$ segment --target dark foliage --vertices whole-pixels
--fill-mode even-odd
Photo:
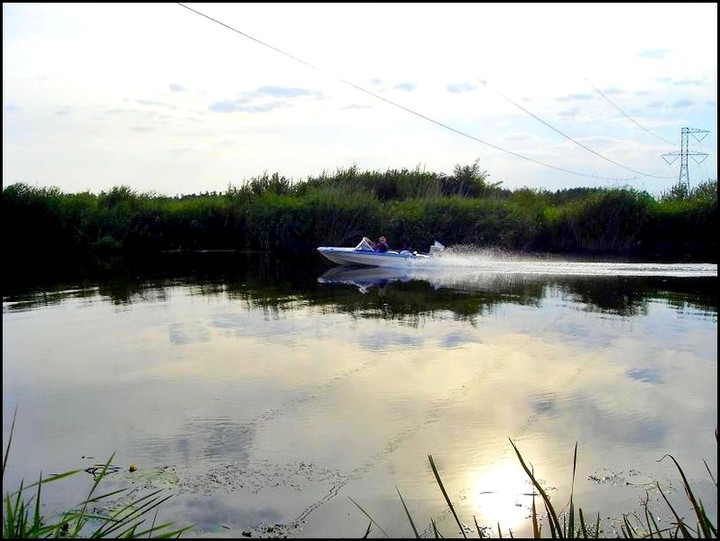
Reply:
[[[137,193],[123,185],[108,192],[65,194],[56,188],[36,188],[20,182],[3,188],[4,253],[11,275],[23,277],[30,273],[61,273],[64,267],[88,266],[101,269],[131,264],[164,252],[212,250],[308,255],[319,245],[352,245],[363,236],[387,235],[392,248],[424,250],[436,239],[449,246],[460,244],[519,252],[534,252],[644,258],[665,261],[717,261],[717,181],[702,182],[693,190],[672,190],[658,199],[631,188],[581,188],[551,192],[526,188],[510,191],[487,181],[488,175],[475,164],[456,167],[451,176],[419,170],[358,171],[355,166],[296,183],[276,173],[255,178],[240,187],[229,186],[227,192],[169,197]]]

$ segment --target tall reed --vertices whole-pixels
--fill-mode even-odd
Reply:
[[[16,539],[57,538],[104,538],[108,537],[127,538],[137,538],[141,537],[160,538],[178,537],[193,526],[174,528],[173,522],[156,523],[159,506],[172,496],[161,496],[162,489],[154,491],[131,501],[106,514],[98,513],[93,504],[118,496],[129,489],[121,489],[101,494],[97,493],[101,482],[107,475],[114,456],[114,452],[97,474],[87,496],[76,508],[60,513],[57,517],[49,518],[41,514],[41,502],[42,490],[49,484],[66,478],[85,470],[72,470],[45,478],[40,474],[39,481],[26,486],[22,480],[18,489],[13,491],[7,491],[4,498],[3,515],[3,538]],[[13,418],[7,446],[2,460],[3,486],[5,486],[5,476],[15,425],[17,409]],[[147,515],[153,513],[150,524],[146,525]],[[34,494],[29,493],[33,489]]]
[[[530,518],[533,538],[543,538],[543,523],[547,524],[550,531],[549,536],[554,539],[599,539],[603,534],[599,512],[593,522],[588,522],[582,508],[576,507],[573,496],[577,467],[578,450],[576,442],[573,457],[571,490],[566,514],[558,509],[542,486],[531,465],[527,462],[514,442],[510,440],[511,445],[517,456],[521,466],[529,478],[534,488]],[[667,497],[657,482],[657,488],[674,520],[670,527],[661,527],[654,518],[655,514],[649,507],[649,494],[642,503],[644,522],[632,519],[635,515],[628,513],[623,515],[622,534],[625,538],[661,538],[665,537],[702,538],[717,538],[717,528],[702,501],[696,497],[684,472],[677,460],[669,454],[662,458],[670,458],[680,474],[685,494],[691,504],[694,514],[693,519],[685,519]],[[467,538],[467,527],[462,523],[445,487],[432,456],[427,456],[437,484],[463,538]],[[396,487],[405,513],[416,538],[421,538],[416,523],[411,514],[400,491]],[[350,499],[371,521],[366,532],[365,537],[370,533],[373,524],[388,538],[387,532],[356,502]],[[486,531],[490,528],[479,526],[476,516],[472,516],[479,539],[487,536]],[[431,525],[435,538],[445,537],[438,528],[435,520],[431,519]],[[705,467],[713,483],[717,489],[717,481],[705,461]],[[538,511],[536,499],[539,495],[544,513]],[[497,524],[498,537],[502,538],[501,524]],[[717,442],[717,429],[714,436]],[[459,537],[456,531],[452,536]],[[512,531],[508,536],[513,537]]]

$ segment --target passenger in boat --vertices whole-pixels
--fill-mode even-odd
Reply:
[[[384,236],[380,236],[378,240],[374,245],[374,251],[379,252],[387,252],[389,248],[386,237]]]

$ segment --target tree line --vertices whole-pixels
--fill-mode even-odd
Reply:
[[[12,268],[39,267],[51,269],[62,262],[95,265],[115,261],[133,261],[166,251],[230,250],[307,256],[319,245],[355,245],[362,236],[387,235],[393,248],[425,251],[435,239],[448,246],[463,245],[521,253],[539,253],[651,259],[658,261],[694,261],[717,262],[717,180],[707,180],[690,191],[680,185],[657,197],[630,187],[614,188],[579,188],[554,191],[526,188],[510,190],[490,181],[477,163],[456,166],[452,175],[415,170],[359,171],[355,166],[295,182],[277,173],[260,175],[238,186],[229,185],[226,192],[171,196],[137,192],[124,185],[99,193],[64,193],[57,188],[34,187],[26,183],[16,183],[3,188],[4,251]]]

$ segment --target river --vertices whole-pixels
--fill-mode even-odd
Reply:
[[[513,443],[560,510],[572,499],[592,521],[599,515],[605,535],[619,535],[623,513],[640,513],[642,497],[648,495],[662,526],[672,521],[658,487],[694,522],[676,467],[665,454],[674,456],[716,522],[717,492],[705,466],[717,477],[717,266],[524,258],[458,251],[439,268],[404,271],[335,268],[316,258],[295,259],[209,254],[139,275],[70,281],[12,290],[3,301],[3,442],[6,449],[14,412],[18,412],[4,483],[5,489],[72,469],[88,470],[46,487],[42,508],[47,515],[81,502],[93,480],[91,468],[112,458],[113,472],[104,480],[110,488],[127,488],[133,497],[158,487],[172,497],[160,506],[161,518],[195,526],[188,537],[359,537],[414,536],[403,501],[422,535],[433,537],[431,521],[448,537],[461,535],[430,467],[430,455],[468,536],[476,536],[475,521],[490,536],[529,535],[533,488],[513,448]],[[577,443],[577,469],[573,482],[573,454]]]

